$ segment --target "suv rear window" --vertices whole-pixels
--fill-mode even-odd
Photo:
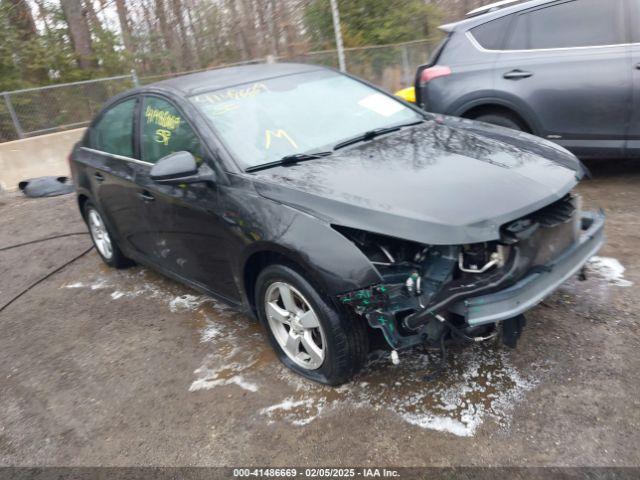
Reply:
[[[623,14],[623,0],[574,0],[527,12],[518,16],[507,46],[509,50],[564,48],[612,45],[625,43]]]
[[[471,29],[471,33],[478,43],[484,48],[490,50],[497,50],[502,49],[505,37],[512,19],[513,15],[510,15],[491,21]]]

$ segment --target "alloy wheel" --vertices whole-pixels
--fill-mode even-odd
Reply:
[[[267,289],[264,300],[266,315],[270,329],[279,345],[287,356],[298,365],[306,369],[313,370],[320,368],[324,362],[326,351],[326,345],[325,336],[316,313],[304,296],[293,286],[284,282],[273,282]]]
[[[88,222],[91,235],[96,247],[103,257],[109,260],[113,257],[113,248],[110,236],[100,215],[93,207],[88,213]]]

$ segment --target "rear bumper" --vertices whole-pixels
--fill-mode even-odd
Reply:
[[[590,257],[594,255],[604,243],[604,213],[597,213],[585,212],[582,216],[582,223],[583,229],[578,241],[545,266],[550,268],[543,272],[538,271],[525,277],[515,284],[504,290],[490,294],[466,299],[453,305],[449,310],[464,317],[470,326],[477,326],[502,321],[519,315],[537,305],[554,291],[565,281],[580,270]]]

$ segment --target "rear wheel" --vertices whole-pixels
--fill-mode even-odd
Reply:
[[[95,206],[90,202],[86,202],[84,206],[84,217],[88,227],[93,242],[96,249],[104,262],[108,265],[114,268],[124,268],[128,266],[132,263],[122,252],[113,238],[107,227],[101,214]]]
[[[527,130],[523,124],[514,116],[506,113],[490,113],[488,114],[484,114],[474,118],[475,120],[512,129],[519,131],[525,131]]]
[[[258,277],[256,285],[256,303],[259,319],[267,331],[269,339],[281,362],[291,369],[305,377],[324,384],[337,385],[349,380],[363,367],[368,351],[368,338],[366,328],[362,321],[338,310],[322,297],[318,290],[301,275],[290,267],[282,265],[271,265],[264,269]]]

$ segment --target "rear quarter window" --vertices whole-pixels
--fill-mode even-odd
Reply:
[[[626,43],[624,23],[624,7],[623,0],[572,0],[550,6],[526,12],[517,16],[507,47],[508,50],[550,49],[613,45]]]
[[[499,50],[503,48],[504,42],[510,25],[513,18],[512,14],[504,17],[494,20],[478,26],[471,29],[471,33],[480,46],[489,50]]]

